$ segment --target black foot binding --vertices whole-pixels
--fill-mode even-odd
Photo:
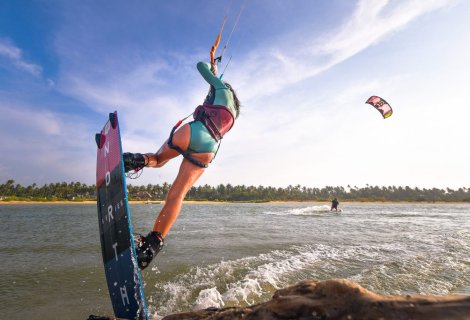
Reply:
[[[136,171],[136,172],[142,169],[146,164],[145,157],[143,154],[137,153],[124,153],[123,155],[124,167],[126,173],[132,170]]]
[[[145,237],[141,235],[139,238],[139,243],[136,249],[137,258],[139,267],[142,270],[146,268],[161,249],[163,247],[164,241],[161,233],[152,231]]]

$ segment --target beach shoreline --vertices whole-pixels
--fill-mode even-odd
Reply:
[[[256,203],[261,204],[301,204],[324,205],[331,205],[331,201],[267,201],[263,202],[235,201],[203,201],[185,200],[182,204],[215,204],[219,205],[224,204]],[[342,201],[340,206],[354,204],[466,204],[469,202],[452,202],[438,201],[434,202],[408,201]],[[18,201],[0,201],[0,205],[16,205],[31,204],[38,205],[42,204],[46,205],[63,204],[96,204],[96,201],[87,200],[83,201],[66,201],[62,200],[54,201],[28,201],[24,200]],[[128,204],[164,204],[165,201],[153,200],[131,200]]]

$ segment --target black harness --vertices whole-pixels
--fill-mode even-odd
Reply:
[[[183,157],[195,165],[200,167],[203,168],[207,168],[208,166],[209,165],[203,163],[196,159],[191,156],[189,152],[183,150],[178,146],[172,143],[174,142],[172,141],[175,130],[178,128],[182,121],[181,121],[176,125],[174,126],[170,134],[168,141],[168,146],[173,149],[180,153]]]
[[[219,149],[222,138],[232,127],[234,123],[234,116],[226,106],[205,104],[197,107],[193,113],[194,119],[203,123],[211,135],[219,144],[215,153],[214,157],[211,162],[214,160]],[[181,120],[173,127],[168,140],[168,146],[181,154],[186,159],[197,166],[205,169],[209,166],[192,157],[189,152],[183,150],[178,146],[173,143],[173,135],[176,130],[190,115]]]

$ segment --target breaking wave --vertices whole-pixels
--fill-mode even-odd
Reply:
[[[318,205],[316,206],[311,206],[303,208],[293,208],[288,210],[282,211],[266,211],[265,214],[272,215],[279,215],[283,216],[296,215],[314,215],[332,212],[330,210],[330,206],[326,205]]]

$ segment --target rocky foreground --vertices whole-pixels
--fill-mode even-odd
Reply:
[[[244,319],[248,320],[261,319],[313,319],[324,320],[343,319],[347,320],[360,319],[427,319],[470,319],[470,296],[386,296],[377,294],[367,290],[353,282],[345,280],[331,280],[323,281],[307,280],[287,288],[276,291],[272,299],[264,303],[242,308],[235,307],[225,308],[212,308],[170,315],[163,318],[163,320],[189,320]]]

